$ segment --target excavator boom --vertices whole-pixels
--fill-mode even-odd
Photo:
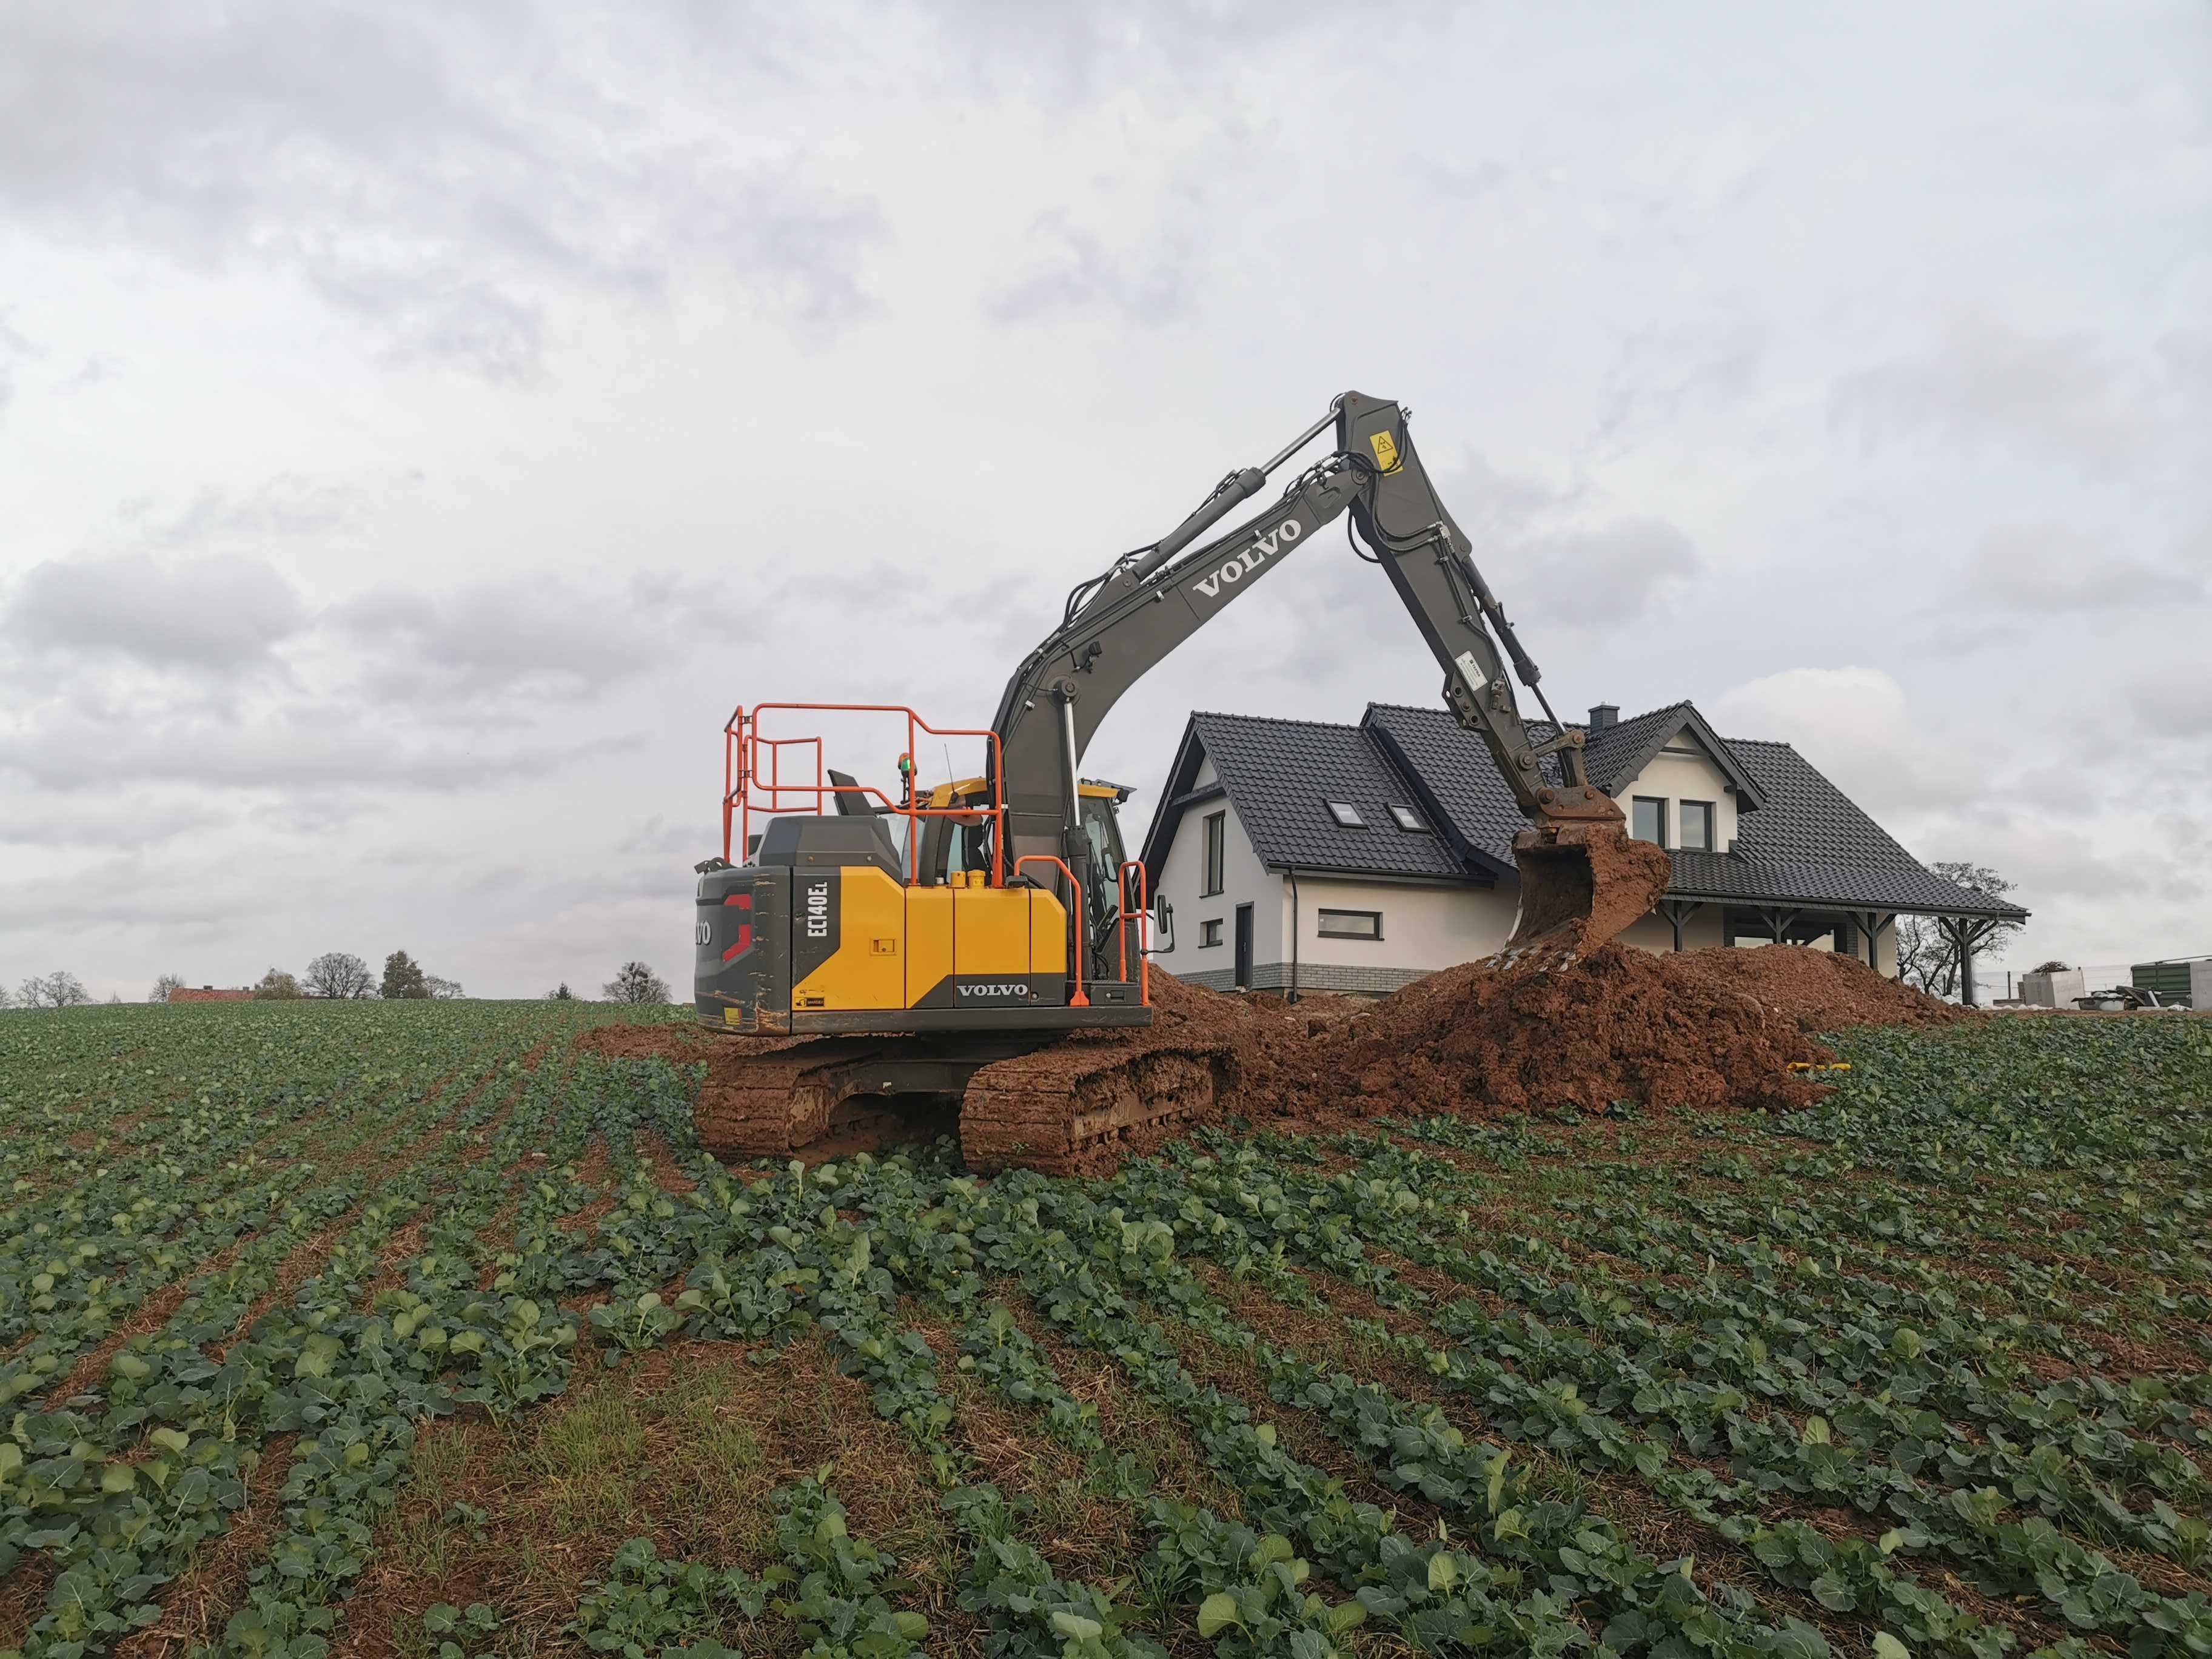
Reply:
[[[954,1108],[970,1165],[1079,1170],[1100,1146],[1205,1112],[1234,1081],[1235,1056],[1155,1004],[1144,979],[1141,872],[1123,860],[1113,805],[1127,792],[1082,777],[1086,746],[1121,696],[1181,644],[1340,517],[1387,577],[1443,671],[1445,703],[1481,739],[1530,824],[1514,842],[1522,883],[1521,918],[1504,957],[1546,966],[1573,960],[1651,908],[1669,878],[1665,853],[1626,838],[1621,812],[1585,775],[1583,733],[1556,720],[1533,732],[1519,714],[1514,677],[1544,706],[1539,673],[1423,468],[1399,404],[1352,392],[1266,465],[1234,471],[1171,533],[1122,557],[1070,593],[1060,622],[1013,672],[983,741],[985,776],[944,785],[920,805],[911,770],[918,715],[909,722],[898,803],[831,770],[804,813],[774,817],[738,866],[726,832],[732,803],[750,815],[761,755],[781,753],[741,710],[732,720],[734,793],[726,796],[725,854],[699,866],[696,1008],[716,1028],[769,1046],[702,1088],[696,1114],[703,1145],[720,1153],[787,1152],[870,1132],[925,1101]],[[1225,533],[1216,529],[1332,425],[1334,447],[1293,475],[1276,501]]]

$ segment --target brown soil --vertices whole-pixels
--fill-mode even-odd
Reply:
[[[1660,954],[1603,943],[1580,951],[1520,950],[1432,975],[1358,1012],[1340,997],[1287,1004],[1276,996],[1215,994],[1162,973],[1152,975],[1152,1024],[1142,1029],[1089,1031],[975,1072],[961,1107],[959,1127],[969,1163],[983,1172],[1018,1165],[1058,1174],[1102,1175],[1200,1121],[1227,1115],[1294,1119],[1317,1127],[1407,1111],[1471,1115],[1603,1109],[1616,1101],[1692,1112],[1802,1105],[1817,1097],[1822,1084],[1801,1070],[1832,1060],[1814,1034],[1868,1024],[1940,1024],[1971,1016],[1885,978],[1853,958],[1796,946]],[[594,1052],[708,1062],[699,1110],[702,1139],[716,1151],[821,1157],[937,1129],[859,1098],[831,1109],[789,1085],[859,1042],[743,1039],[662,1025],[597,1028],[578,1040]],[[1636,842],[1593,842],[1600,886],[1643,879]]]
[[[1469,964],[1441,972],[1397,993],[1330,1043],[1328,1073],[1336,1091],[1391,1110],[1462,1112],[1597,1109],[1624,1099],[1664,1109],[1801,1104],[1814,1097],[1814,1085],[1790,1074],[1789,1066],[1828,1059],[1799,1026],[1745,991],[1725,987],[1677,958],[1607,944],[1564,968]]]

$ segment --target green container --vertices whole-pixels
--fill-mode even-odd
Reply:
[[[2191,1005],[2191,958],[2135,964],[2130,970],[2133,988],[2154,993],[2160,1005],[2186,1006]]]

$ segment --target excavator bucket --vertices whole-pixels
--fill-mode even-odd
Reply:
[[[1671,861],[1662,848],[1628,838],[1616,811],[1609,817],[1542,822],[1516,836],[1513,848],[1522,884],[1519,924],[1498,959],[1560,968],[1613,939],[1653,908],[1671,880]]]

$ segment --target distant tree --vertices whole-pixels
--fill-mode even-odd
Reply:
[[[253,988],[253,994],[256,1000],[300,1000],[306,994],[297,979],[292,975],[271,966]]]
[[[58,970],[48,975],[27,977],[18,988],[18,996],[23,1006],[29,1008],[59,1008],[83,1004],[91,1000],[90,993],[72,973]]]
[[[1940,997],[1956,1000],[1961,994],[1960,956],[1956,940],[1934,917],[1900,915],[1897,922],[1897,955],[1900,979]],[[1933,874],[1991,898],[2001,898],[2014,890],[2016,885],[1990,868],[1964,861],[1943,861],[1929,866]],[[1995,955],[2020,931],[2018,923],[1984,921],[1968,922],[1968,943],[1976,957]]]
[[[325,999],[358,999],[370,997],[376,993],[376,980],[366,963],[357,956],[340,951],[320,954],[308,963],[301,981],[307,994]]]
[[[149,1000],[151,1003],[166,1004],[170,1000],[172,993],[185,987],[185,981],[178,975],[165,973],[158,976]]]
[[[13,993],[3,984],[0,984],[0,1011],[14,1006],[15,999]]]
[[[422,981],[427,996],[439,1000],[460,1000],[465,995],[463,987],[457,981],[430,975],[425,975]]]
[[[403,950],[392,952],[386,960],[379,995],[386,1000],[426,1000],[430,994],[422,969]]]
[[[672,1000],[670,987],[647,965],[637,960],[623,963],[614,978],[603,986],[603,995],[610,1001],[633,1004],[666,1004]]]
[[[2053,958],[2039,964],[2031,971],[2038,973],[2052,973],[2070,971],[2070,965],[2061,960]]]
[[[567,982],[562,981],[552,991],[547,994],[547,1000],[577,1000]]]

